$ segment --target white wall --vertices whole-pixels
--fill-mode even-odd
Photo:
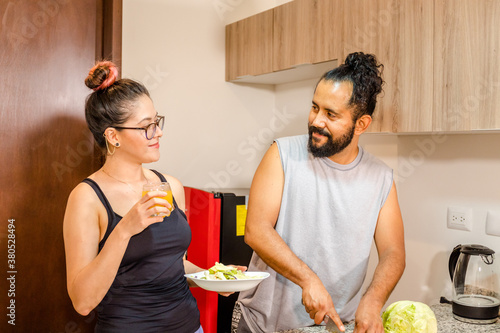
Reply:
[[[213,187],[230,188],[248,187],[261,156],[274,137],[261,130],[273,124],[274,86],[244,86],[225,82],[225,26],[230,18],[237,19],[242,7],[251,12],[258,12],[274,6],[275,1],[171,0],[125,0],[123,6],[123,76],[143,81],[149,89],[158,112],[166,116],[164,135],[161,141],[161,161],[151,166],[178,177],[185,185],[203,188]]]
[[[240,85],[224,82],[224,25],[281,4],[288,1],[246,0],[124,0],[123,56],[123,74],[144,82],[150,90],[157,110],[168,118],[161,148],[162,158],[152,166],[177,177],[187,186],[202,187],[236,188],[249,187],[255,170],[264,152],[275,137],[305,133],[311,98],[316,79],[274,86]],[[360,141],[363,146],[395,169],[400,202],[404,220],[407,250],[407,267],[404,275],[388,302],[404,299],[436,303],[441,295],[449,296],[450,283],[447,268],[448,257],[452,248],[459,243],[480,243],[500,252],[500,237],[486,235],[484,230],[486,210],[500,212],[500,134],[472,134],[437,136],[405,136],[374,134],[365,134]],[[471,232],[446,229],[446,210],[449,205],[460,205],[472,208],[474,213],[474,226]],[[374,255],[370,263],[372,271],[377,259]]]
[[[405,231],[408,256],[407,269],[397,291],[406,298],[418,298],[428,302],[436,302],[441,295],[449,294],[450,282],[447,267],[449,254],[454,245],[472,243],[483,244],[500,253],[500,237],[486,235],[485,230],[486,212],[493,211],[500,213],[500,134],[465,134],[455,135],[400,136],[398,140],[399,160],[399,197],[405,223]],[[446,218],[448,206],[460,206],[473,208],[473,224],[471,232],[447,229]]]

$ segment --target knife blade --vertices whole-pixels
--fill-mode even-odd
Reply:
[[[328,316],[325,316],[326,328],[327,331],[333,333],[342,333],[338,328],[334,322],[335,321],[331,320]]]

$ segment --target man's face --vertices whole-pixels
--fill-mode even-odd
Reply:
[[[349,82],[334,82],[322,80],[318,84],[313,98],[312,105],[308,121],[309,133],[308,150],[316,157],[330,157],[341,152],[351,144],[355,131],[355,121],[352,119],[353,107],[348,105],[352,92],[352,84]]]

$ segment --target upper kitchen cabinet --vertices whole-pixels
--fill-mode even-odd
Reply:
[[[434,7],[434,0],[399,1],[400,23],[400,30],[398,43],[399,47],[399,63],[398,78],[399,106],[395,120],[397,131],[401,133],[416,132],[420,133],[431,132],[433,128],[433,95],[434,91],[433,70]]]
[[[226,26],[226,81],[231,81],[243,76],[249,75],[253,76],[271,72],[273,71],[272,59],[273,43],[273,11],[272,9]]]
[[[341,63],[350,52],[374,53],[384,66],[383,75],[385,84],[374,114],[370,132],[408,133],[461,132],[480,130],[500,130],[500,32],[498,25],[500,14],[500,0],[469,1],[465,0],[296,0],[227,27],[227,81],[233,81],[241,75],[254,75],[262,77],[271,74],[290,72],[291,81],[307,78],[297,74],[303,63],[318,69],[311,77],[319,78],[323,73]]]
[[[276,84],[320,77],[325,72],[339,65],[337,61],[341,51],[342,24],[341,23],[343,0],[296,0],[226,26],[226,81],[241,82]]]
[[[500,32],[499,28],[500,8],[500,1],[494,0],[471,1],[467,0],[436,0],[435,5],[434,73],[435,106],[434,117],[434,131],[464,131],[486,129],[500,129]]]
[[[304,64],[314,64],[341,58],[342,46],[341,42],[342,36],[342,21],[344,0],[296,0],[274,8],[273,66],[274,71],[284,70]]]
[[[343,58],[350,53],[359,51],[376,55],[377,59],[384,65],[383,76],[385,83],[382,93],[379,97],[378,101],[369,130],[371,132],[397,132],[397,125],[396,116],[400,105],[398,83],[398,62],[400,58],[399,51],[399,41],[400,1],[376,0],[352,0],[344,1],[343,20],[344,27],[343,40]]]

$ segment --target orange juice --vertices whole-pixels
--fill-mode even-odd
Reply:
[[[174,208],[173,203],[173,197],[172,192],[170,186],[167,182],[163,182],[161,183],[149,183],[144,185],[143,187],[142,196],[151,191],[162,191],[167,193],[167,195],[161,198],[167,201],[171,206],[171,212]],[[152,207],[157,206],[162,206],[157,204]],[[170,215],[170,212],[165,215],[168,216]]]
[[[165,191],[167,192],[167,196],[163,197],[163,199],[165,199],[171,206],[171,210],[175,209],[174,208],[173,203],[173,197],[172,192],[171,190],[167,190],[169,191]]]

